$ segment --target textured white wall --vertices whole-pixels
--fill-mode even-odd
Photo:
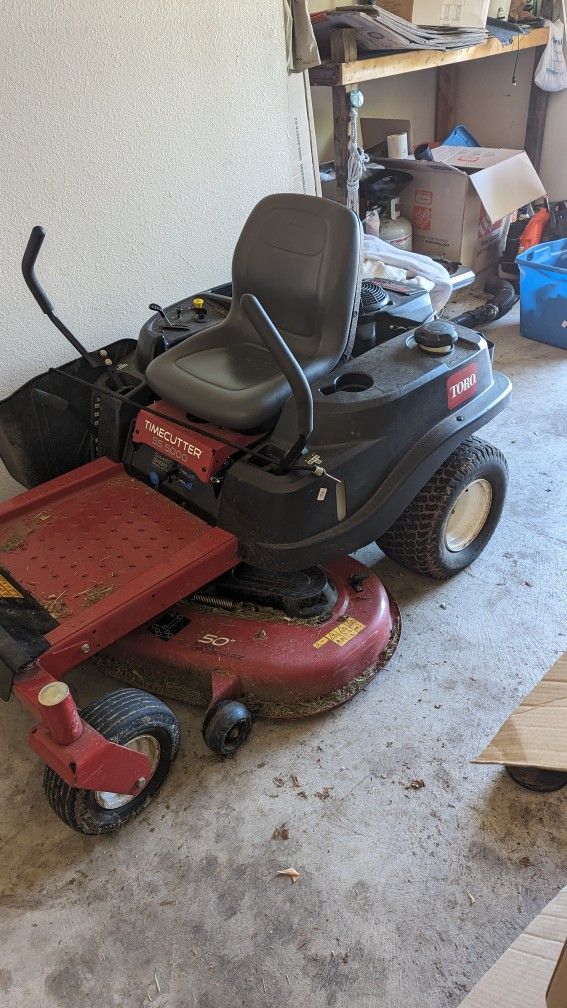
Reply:
[[[32,225],[39,222],[49,230],[37,269],[61,316],[90,348],[137,333],[152,299],[167,304],[198,287],[227,279],[233,243],[250,208],[266,193],[292,188],[282,0],[237,3],[227,0],[207,4],[184,0],[5,0],[0,25],[0,222],[0,320],[1,348],[0,395],[5,395],[35,373],[74,356],[29,297],[20,273],[20,258]],[[0,469],[0,498],[14,487]]]

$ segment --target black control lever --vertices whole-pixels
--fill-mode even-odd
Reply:
[[[156,303],[150,303],[148,307],[152,311],[158,314],[162,319],[164,324],[160,327],[162,331],[166,330],[170,331],[170,330],[186,332],[190,330],[189,326],[176,325],[170,322],[163,308]]]
[[[148,307],[152,311],[160,315],[164,322],[169,325],[169,320],[164,310],[161,306],[156,303],[150,303]]]
[[[50,320],[61,333],[92,367],[99,367],[102,359],[94,357],[56,316],[52,304],[40,284],[35,274],[35,265],[44,240],[47,233],[43,227],[36,225],[32,229],[22,260],[22,273],[27,286],[42,312],[48,316]],[[112,363],[107,358],[103,362],[107,364]]]
[[[298,434],[297,440],[287,451],[277,467],[283,471],[295,462],[307,444],[313,429],[313,399],[310,387],[303,370],[257,298],[251,294],[245,292],[240,299],[240,306],[244,314],[280,368],[289,383],[294,398],[296,410]]]

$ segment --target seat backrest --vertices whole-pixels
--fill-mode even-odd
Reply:
[[[353,211],[340,204],[323,198],[297,194],[275,194],[262,199],[248,217],[235,249],[232,267],[233,307],[238,306],[241,294],[252,293],[257,297],[299,361],[304,364],[316,359],[322,370],[333,368],[351,349],[360,289],[361,249],[361,223]]]

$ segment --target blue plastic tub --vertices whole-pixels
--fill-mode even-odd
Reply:
[[[481,145],[478,142],[470,132],[464,125],[456,125],[447,138],[442,143],[442,145],[455,146],[461,146],[478,147]]]
[[[567,238],[534,246],[518,256],[516,260],[520,271],[520,301],[521,333],[523,337],[567,349]]]

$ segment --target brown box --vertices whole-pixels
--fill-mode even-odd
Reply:
[[[419,25],[464,28],[485,28],[490,0],[380,0],[380,6],[411,23]]]
[[[461,1003],[460,1008],[567,1008],[567,954],[565,948],[567,937],[567,887],[551,901],[485,975]]]
[[[413,249],[417,252],[458,262],[479,272],[497,261],[505,240],[511,214],[525,204],[545,194],[545,189],[526,153],[518,150],[440,146],[434,150],[434,163],[409,159],[384,161],[385,165],[410,172],[414,181],[400,194],[401,213],[413,223]]]
[[[549,670],[543,678],[521,703],[502,726],[489,744],[474,762],[481,763],[501,764],[561,771],[567,772],[567,652],[565,652]]]
[[[567,888],[565,888],[542,912],[490,970],[462,1003],[462,1008],[567,1008]],[[567,652],[565,652],[510,716],[475,762],[527,766],[567,772]]]

